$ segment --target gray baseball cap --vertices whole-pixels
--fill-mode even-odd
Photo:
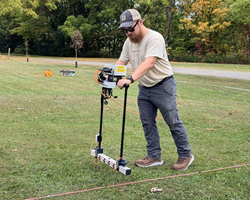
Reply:
[[[137,10],[133,9],[128,9],[126,10],[121,14],[120,19],[120,25],[118,29],[123,28],[131,27],[135,21],[139,20],[140,18],[141,20],[141,16],[140,14]]]

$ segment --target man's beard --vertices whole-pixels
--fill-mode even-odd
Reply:
[[[134,35],[128,35],[129,38],[132,43],[138,43],[142,40],[143,36],[141,29],[137,35],[133,34]]]

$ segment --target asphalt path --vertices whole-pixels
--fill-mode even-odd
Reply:
[[[210,70],[204,69],[188,68],[176,67],[172,67],[175,74],[189,74],[194,75],[209,76],[225,78],[240,79],[246,80],[250,80],[250,73],[248,72],[227,71],[219,70]],[[72,66],[75,66],[75,61],[64,60],[60,59],[56,59],[38,58],[31,58],[29,59],[35,61],[48,62],[52,62],[68,64],[72,64]],[[99,66],[103,66],[106,64],[114,64],[114,63],[94,62],[82,61],[78,61],[78,65],[86,65]],[[128,67],[131,67],[129,64]]]

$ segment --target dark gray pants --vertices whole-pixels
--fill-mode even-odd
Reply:
[[[190,146],[188,141],[188,137],[184,126],[178,115],[177,105],[176,98],[176,82],[173,76],[161,85],[155,86],[151,88],[147,88],[139,85],[138,104],[139,107],[140,117],[144,131],[145,136],[147,143],[146,147],[147,149],[147,156],[153,159],[157,160],[161,159],[161,155],[160,138],[156,123],[157,111],[159,109],[172,134],[175,144],[177,148],[178,156],[181,158],[186,158],[191,155],[191,151]]]

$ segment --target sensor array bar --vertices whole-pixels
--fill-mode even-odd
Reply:
[[[101,161],[109,166],[113,169],[116,170],[125,175],[130,175],[131,173],[131,169],[125,166],[121,165],[119,165],[119,162],[113,159],[102,153],[98,154],[96,154],[96,150],[94,149],[92,150],[91,151],[91,155],[96,158],[96,159]]]

